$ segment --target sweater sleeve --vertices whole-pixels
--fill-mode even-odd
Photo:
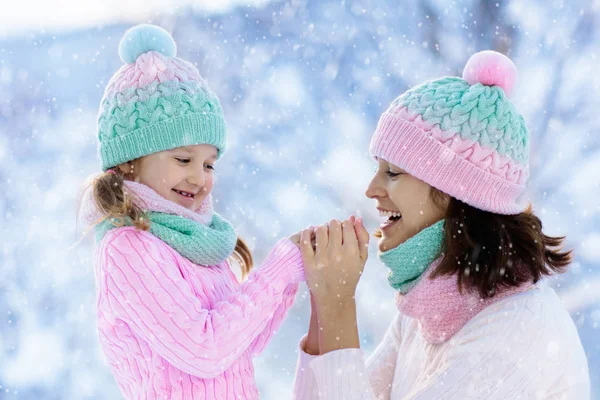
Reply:
[[[468,398],[498,400],[521,398],[540,398],[546,400],[556,400],[560,398],[573,398],[589,400],[589,387],[584,360],[572,362],[573,341],[576,337],[576,331],[572,336],[560,334],[561,324],[551,319],[547,313],[535,309],[535,304],[506,303],[499,307],[488,310],[483,316],[473,319],[454,337],[443,345],[448,347],[443,356],[436,358],[436,368],[411,372],[415,377],[409,388],[399,388],[405,394],[398,400],[462,400]],[[329,353],[314,360],[310,364],[316,378],[320,393],[326,393],[326,399],[368,400],[389,399],[387,392],[377,393],[375,385],[369,385],[361,349],[347,349]],[[403,364],[401,351],[397,358],[396,369],[410,370],[411,366]],[[427,348],[419,347],[408,351],[426,352]]]
[[[156,242],[157,238],[146,232],[124,228],[119,230],[107,241],[102,255],[106,297],[115,316],[127,322],[135,333],[144,339],[156,351],[170,363],[188,374],[204,378],[212,378],[222,373],[249,348],[253,340],[261,333],[284,298],[289,283],[296,283],[305,280],[300,250],[287,239],[280,240],[274,247],[260,268],[252,272],[247,280],[225,301],[219,302],[211,309],[204,309],[188,282],[182,276],[175,257]]]
[[[310,362],[320,356],[317,355],[310,355],[304,351],[307,336],[306,335],[300,340],[298,351],[299,355],[297,365],[293,389],[293,400],[319,400],[317,383],[313,373],[309,366]]]
[[[298,290],[298,284],[292,283],[287,286],[282,297],[281,303],[275,310],[272,317],[269,320],[266,326],[253,342],[250,347],[253,356],[259,355],[265,348],[281,325],[294,302],[296,294]]]
[[[310,366],[316,381],[319,393],[325,398],[333,400],[359,399],[364,400],[384,399],[389,400],[393,381],[400,339],[399,331],[399,317],[397,316],[390,325],[384,337],[366,363],[361,349],[347,349],[335,351],[319,356],[310,362]]]
[[[390,325],[382,341],[367,360],[366,367],[370,384],[377,399],[390,399],[391,390],[394,378],[401,338],[400,331],[400,314],[399,313]]]

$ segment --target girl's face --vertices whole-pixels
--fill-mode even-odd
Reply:
[[[449,198],[445,200],[443,205],[437,205],[431,198],[431,186],[407,173],[398,167],[382,159],[378,159],[378,168],[366,191],[367,197],[377,200],[377,209],[385,220],[380,227],[382,235],[378,244],[379,250],[381,252],[393,249],[425,228],[444,218]]]
[[[131,174],[131,165],[134,165],[133,176],[134,180],[151,188],[163,197],[191,210],[197,210],[204,200],[211,192],[214,180],[214,165],[217,159],[217,148],[211,145],[203,144],[182,147],[171,150],[163,151],[139,158],[131,162],[122,164],[118,167],[126,174]]]

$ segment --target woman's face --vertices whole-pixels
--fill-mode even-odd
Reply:
[[[142,157],[129,163],[120,164],[119,168],[130,178],[151,188],[163,197],[191,210],[197,210],[213,188],[214,178],[214,165],[217,159],[217,148],[211,145],[204,144],[181,147],[171,150],[163,151]],[[134,175],[130,175],[132,164],[134,168]]]
[[[381,252],[393,249],[425,228],[444,218],[449,199],[449,197],[442,201],[444,204],[436,204],[431,197],[431,186],[409,174],[400,168],[382,159],[378,159],[378,168],[366,191],[367,197],[377,200],[377,208],[384,221],[380,227],[382,235],[377,246]]]

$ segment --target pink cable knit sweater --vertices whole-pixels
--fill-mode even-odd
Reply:
[[[195,265],[152,234],[128,226],[109,231],[96,248],[95,270],[97,297],[97,320],[100,343],[123,396],[128,399],[258,399],[258,390],[255,384],[252,357],[260,353],[279,326],[293,303],[299,282],[305,280],[300,251],[290,240],[284,238],[276,244],[260,268],[255,269],[241,286],[226,261],[213,267]]]

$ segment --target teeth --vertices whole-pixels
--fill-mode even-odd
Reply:
[[[193,197],[193,195],[188,193],[177,190],[174,190],[178,193],[188,197]]]
[[[385,217],[389,218],[394,217],[401,217],[401,213],[400,212],[386,211],[379,211],[380,218],[381,217]]]

